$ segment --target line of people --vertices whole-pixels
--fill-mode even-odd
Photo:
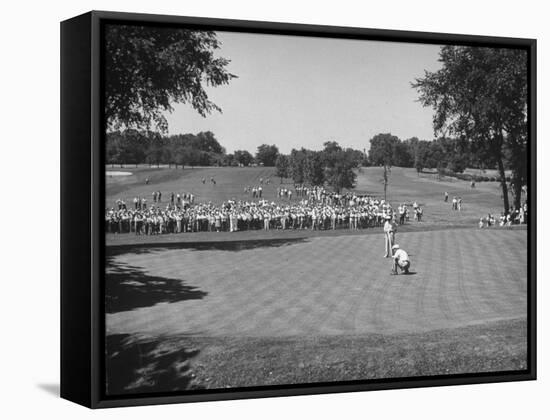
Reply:
[[[190,193],[183,193],[183,194],[171,192],[169,202],[172,207],[184,207],[189,204],[193,204],[195,199],[194,195]],[[147,210],[147,200],[143,197],[137,196],[133,198],[133,209],[142,211]],[[152,194],[152,202],[154,206],[159,206],[162,201],[162,193],[159,191],[154,191]],[[113,210],[116,208],[120,211],[128,211],[128,206],[123,199],[117,199],[115,202],[115,206]]]
[[[527,224],[528,214],[527,202],[525,202],[517,209],[513,207],[508,213],[501,212],[497,219],[494,215],[490,213],[486,216],[479,219],[478,226],[480,228],[489,228],[493,226],[498,226],[502,227],[515,225],[522,224]]]
[[[353,194],[352,200],[348,201],[347,205],[323,203],[305,199],[291,204],[270,202],[264,199],[257,201],[243,201],[229,200],[218,206],[208,203],[194,203],[187,194],[179,206],[178,200],[171,201],[165,208],[155,206],[130,209],[119,207],[105,210],[105,227],[107,233],[134,233],[138,235],[153,235],[157,234],[213,231],[220,232],[225,231],[286,229],[301,229],[324,230],[346,229],[353,230],[380,227],[388,217],[401,224],[408,220],[409,210],[407,204],[402,204],[396,213],[389,203],[372,197]]]

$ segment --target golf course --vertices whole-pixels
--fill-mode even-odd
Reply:
[[[408,168],[393,167],[385,196],[392,206],[415,202],[424,209],[422,221],[411,220],[397,228],[396,241],[412,258],[409,275],[390,276],[391,260],[384,257],[383,228],[320,230],[311,229],[223,232],[193,232],[160,235],[106,234],[105,312],[107,393],[114,395],[194,389],[211,389],[437,375],[525,370],[527,362],[527,225],[478,229],[477,222],[488,214],[499,215],[502,209],[501,191],[498,182],[479,182],[473,189],[469,182]],[[127,167],[106,167],[106,208],[115,207],[116,200],[124,200],[130,207],[134,197],[145,197],[150,203],[152,192],[161,191],[163,202],[168,203],[170,193],[192,193],[198,203],[220,204],[228,200],[252,200],[245,187],[263,182],[263,199],[278,202],[277,187],[294,188],[290,180],[277,178],[273,167]],[[355,192],[384,199],[383,167],[370,167],[358,169]],[[451,203],[444,201],[444,193],[462,198],[462,211],[451,211]]]

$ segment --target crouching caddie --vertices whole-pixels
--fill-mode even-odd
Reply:
[[[408,275],[409,271],[410,265],[410,260],[408,255],[406,251],[400,248],[398,244],[394,244],[392,248],[393,256],[392,254],[393,263],[392,274],[396,275],[398,274],[397,269],[399,267],[401,271]]]

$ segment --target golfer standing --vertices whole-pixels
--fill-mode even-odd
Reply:
[[[392,220],[391,216],[387,216],[384,224],[385,248],[385,258],[389,258],[391,256],[393,243],[394,245],[395,237],[396,225]]]

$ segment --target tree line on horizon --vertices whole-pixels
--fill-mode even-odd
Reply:
[[[232,153],[227,153],[225,148],[220,143],[212,132],[208,131],[195,134],[180,134],[167,136],[155,131],[147,131],[132,129],[127,129],[122,131],[116,130],[106,134],[106,163],[110,165],[145,164],[152,166],[168,165],[176,167],[197,166],[249,166],[253,165],[274,166],[277,158],[280,154],[277,146],[265,144],[260,145],[254,155],[246,150],[236,150]]]
[[[215,31],[118,25],[107,25],[105,32],[106,53],[105,74],[105,114],[107,137],[107,163],[138,163],[186,165],[248,165],[252,164],[277,165],[278,173],[286,174],[297,182],[306,182],[316,185],[325,182],[338,188],[352,188],[355,182],[352,174],[359,165],[382,165],[386,169],[392,166],[414,167],[420,172],[424,168],[435,167],[441,173],[445,171],[459,172],[468,166],[497,169],[501,186],[505,214],[510,210],[509,192],[511,188],[514,207],[519,207],[522,187],[528,182],[528,146],[530,140],[528,126],[528,54],[527,49],[448,45],[442,46],[439,55],[440,69],[411,81],[411,88],[417,90],[422,105],[433,109],[433,129],[436,140],[429,141],[414,139],[401,140],[390,134],[379,134],[372,139],[368,157],[359,151],[350,151],[330,142],[320,151],[296,149],[286,156],[279,154],[276,145],[261,145],[256,156],[242,149],[228,155],[211,132],[166,136],[168,125],[163,113],[173,111],[173,103],[187,103],[203,116],[213,112],[222,112],[221,108],[209,99],[204,86],[220,86],[228,84],[237,77],[228,70],[230,60],[217,54],[221,46]],[[506,176],[507,168],[512,174],[509,182]]]
[[[181,166],[245,166],[256,165],[284,167],[285,161],[296,162],[308,158],[308,162],[314,161],[318,153],[333,154],[343,151],[350,156],[357,166],[395,166],[409,168],[416,168],[419,173],[425,168],[460,173],[469,168],[496,169],[496,163],[485,157],[471,152],[467,143],[454,139],[442,137],[435,140],[420,140],[415,137],[403,140],[389,133],[379,133],[369,140],[370,146],[368,154],[352,148],[343,149],[336,141],[324,142],[324,150],[293,149],[289,155],[281,154],[277,145],[260,144],[254,154],[246,150],[237,150],[228,154],[212,132],[208,131],[195,134],[181,134],[165,136],[157,132],[128,129],[123,131],[114,131],[106,134],[106,163],[112,165],[139,164]],[[316,178],[304,176],[303,171],[294,169],[291,177],[301,184],[305,178],[310,184],[316,184]],[[505,162],[505,168],[511,168],[509,150]]]
[[[467,168],[495,169],[497,164],[487,165],[488,160],[470,151],[467,143],[443,137],[430,141],[413,138],[402,140],[390,133],[379,133],[369,140],[370,146],[368,153],[351,148],[344,148],[335,141],[326,141],[322,150],[294,149],[288,154],[282,154],[276,145],[261,144],[254,154],[246,150],[236,150],[229,154],[211,131],[194,134],[181,134],[168,136],[152,131],[141,131],[132,129],[107,133],[106,162],[111,165],[146,164],[153,166],[167,165],[181,168],[197,166],[249,166],[253,165],[274,166],[278,177],[292,179],[294,183],[318,186],[326,184],[339,191],[345,188],[354,188],[356,177],[355,170],[361,167],[376,166],[395,166],[416,169],[419,173],[426,169],[436,169],[439,175],[461,173]],[[511,167],[508,158],[505,165],[507,169]]]

